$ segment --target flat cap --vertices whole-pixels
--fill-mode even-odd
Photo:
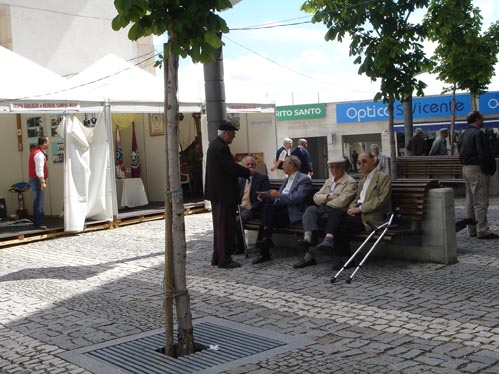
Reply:
[[[218,130],[225,131],[238,131],[239,129],[232,124],[233,123],[226,121],[224,121],[219,125]]]
[[[341,156],[332,156],[327,162],[327,164],[334,164],[341,163],[345,163],[345,158]]]

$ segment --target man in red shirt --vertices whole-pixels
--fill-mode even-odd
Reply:
[[[48,148],[49,141],[48,137],[39,137],[37,146],[32,149],[29,158],[29,184],[34,193],[33,211],[34,213],[34,223],[35,227],[46,230],[47,228],[44,222],[44,192],[47,187],[48,172],[46,151]]]

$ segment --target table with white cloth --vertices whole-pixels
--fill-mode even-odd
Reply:
[[[128,178],[124,179],[116,179],[116,186],[118,202],[118,207],[120,208],[127,207],[131,208],[132,207],[143,206],[148,204],[148,200],[146,195],[144,186],[143,182],[141,178]]]

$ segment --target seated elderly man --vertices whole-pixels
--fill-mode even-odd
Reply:
[[[270,187],[270,184],[268,176],[258,172],[254,172],[256,173],[248,178],[239,178],[239,183],[241,198],[241,203],[239,207],[240,216],[236,226],[236,240],[234,254],[240,254],[244,253],[243,234],[241,230],[241,223],[239,220],[244,224],[251,220],[260,216],[262,204],[257,197],[257,192],[268,191]],[[243,157],[241,164],[250,169],[255,169],[256,161],[254,157],[250,155]]]
[[[333,240],[337,235],[354,234],[363,231],[370,231],[371,229],[368,222],[373,225],[378,226],[384,223],[386,213],[391,212],[391,180],[389,175],[379,171],[376,167],[374,156],[369,153],[360,153],[358,160],[358,165],[361,172],[362,176],[355,198],[350,204],[348,210],[336,209],[332,209],[329,213],[325,231],[326,235],[324,241],[317,247],[323,249],[333,249]],[[299,267],[304,267],[316,264],[311,247],[307,252],[302,262]]]
[[[283,182],[279,190],[262,191],[258,195],[258,199],[264,203],[261,215],[261,220],[259,232],[260,241],[257,241],[256,247],[261,249],[260,255],[252,263],[257,264],[271,260],[269,249],[275,246],[271,240],[273,227],[280,227],[300,222],[303,214],[311,199],[312,191],[312,186],[310,178],[304,173],[299,172],[301,163],[298,157],[294,156],[287,156],[284,161],[283,170],[288,177]]]
[[[356,192],[356,184],[354,179],[345,172],[345,158],[338,158],[328,161],[329,168],[331,176],[324,184],[320,190],[314,195],[313,200],[316,205],[307,207],[302,219],[304,231],[304,236],[303,240],[299,242],[300,247],[306,250],[313,245],[315,245],[315,234],[328,223],[328,218],[330,213],[337,209],[345,211],[355,196]],[[317,264],[315,258],[309,255],[308,259],[304,259],[293,265],[295,269]],[[326,236],[325,241],[332,240]],[[331,231],[326,226],[326,232]]]

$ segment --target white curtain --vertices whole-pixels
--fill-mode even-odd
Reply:
[[[73,116],[66,116],[57,131],[65,140],[65,169],[64,224],[66,232],[79,232],[83,231],[86,217],[105,220],[112,220],[112,207],[111,200],[112,196],[109,173],[109,146],[103,116],[100,117],[94,128],[85,127],[74,114]]]

